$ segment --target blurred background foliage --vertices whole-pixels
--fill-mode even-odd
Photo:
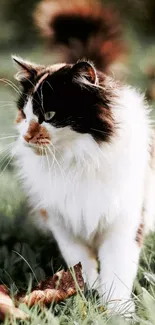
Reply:
[[[24,288],[30,280],[35,282],[54,272],[64,263],[58,253],[58,249],[52,238],[50,233],[44,234],[33,224],[29,217],[29,209],[27,204],[27,200],[16,177],[16,171],[13,165],[8,163],[9,156],[7,148],[11,147],[12,139],[5,140],[0,140],[0,282],[20,288]],[[33,12],[39,0],[0,0],[0,133],[1,137],[14,133],[14,126],[13,122],[16,114],[16,102],[18,90],[11,84],[15,71],[10,56],[13,53],[35,61],[39,63],[51,63],[57,60],[54,56],[46,47],[38,32],[33,23]],[[123,25],[124,37],[128,50],[128,55],[124,63],[119,62],[117,68],[123,70],[123,79],[128,81],[132,84],[145,91],[154,83],[154,79],[149,80],[147,73],[148,68],[155,64],[155,0],[105,0],[104,3],[115,8],[119,15]],[[142,257],[141,266],[139,270],[139,280],[141,284],[147,285],[143,270],[148,270],[155,273],[155,246],[154,233],[146,240],[146,246]]]
[[[36,30],[34,26],[32,17],[34,9],[39,1],[37,0],[28,0],[24,1],[18,0],[0,0],[0,38],[1,50],[5,50],[13,47],[19,46],[24,48],[28,45],[33,45],[38,44],[39,39],[39,35]],[[119,13],[123,23],[125,23],[128,28],[134,29],[138,37],[143,41],[149,42],[154,41],[155,27],[154,17],[155,15],[155,0],[104,0],[102,2],[108,6],[112,6]]]
[[[38,0],[28,0],[24,1],[18,0],[1,0],[0,5],[0,36],[1,50],[9,49],[12,47],[19,46],[24,48],[28,45],[33,44],[37,44],[37,34],[34,29],[32,18],[32,14],[36,4],[38,3]]]
[[[145,73],[148,65],[154,64],[155,50],[155,25],[154,21],[155,9],[155,2],[152,0],[101,0],[105,6],[111,6],[118,14],[123,27],[123,38],[126,42],[128,54],[124,73],[125,77],[130,82],[135,85],[139,85],[144,91],[147,86],[148,80]],[[12,77],[12,63],[10,59],[10,54],[13,53],[25,56],[33,60],[49,63],[58,61],[54,58],[54,53],[48,52],[45,46],[45,40],[40,36],[40,32],[35,25],[33,19],[33,13],[40,0],[28,0],[24,1],[20,0],[0,0],[0,52],[1,58],[0,77]]]

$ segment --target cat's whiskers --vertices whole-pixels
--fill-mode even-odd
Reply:
[[[84,167],[88,169],[89,168],[89,164],[84,157],[84,156],[83,154],[82,160],[81,171],[81,175],[84,170]],[[55,147],[51,141],[49,141],[49,143],[53,148],[59,155],[62,161],[63,163],[64,161],[64,159],[62,155],[59,150]],[[91,158],[94,163],[94,161],[96,162],[96,160],[94,160],[94,157],[89,153],[89,157]],[[99,163],[98,164],[99,166]]]
[[[46,82],[52,90],[54,93],[54,89],[53,88],[47,80],[43,81]]]
[[[39,105],[41,104],[33,97],[33,101],[34,101]],[[30,96],[31,101],[32,100],[32,96]],[[25,92],[24,94],[26,94]]]
[[[2,158],[1,156],[0,159],[0,163],[1,163],[7,159],[7,155],[9,158],[9,154],[11,153],[9,153],[11,146],[13,146],[16,141],[13,141],[13,142],[5,144],[0,151],[0,156],[3,154]],[[0,140],[16,138],[17,140],[18,136],[6,136],[8,137],[4,137],[0,138]]]
[[[3,103],[1,107],[3,108],[4,107],[10,107],[8,108],[15,107],[13,105],[15,104],[11,103],[13,104],[9,103]]]
[[[82,164],[80,170],[81,168],[81,176],[83,172],[86,167],[88,170],[89,166],[89,163],[85,160],[84,155],[82,159]],[[55,147],[51,141],[49,141],[49,143],[53,148],[55,153],[55,150],[59,155],[62,161],[62,163],[65,162],[65,161],[62,155],[59,150]],[[63,172],[65,176],[65,178],[68,180],[69,178],[69,174],[67,175],[67,179],[66,176],[66,175],[64,171]],[[94,158],[91,156],[90,156],[92,159],[94,162]],[[55,156],[54,160],[55,159],[57,160]],[[70,180],[69,180],[70,183],[72,181]],[[60,166],[62,169],[61,165]]]
[[[42,110],[43,116],[45,113],[43,101],[43,89],[44,81],[41,86],[41,107],[39,107],[43,109]]]
[[[49,180],[51,188],[52,188],[52,183],[51,172],[50,163],[48,157],[47,150],[45,149],[46,156],[48,168],[49,170]]]
[[[65,118],[67,117],[63,118],[65,119],[60,120],[61,123],[66,122],[72,121],[71,120],[72,116],[68,116],[70,117]]]
[[[11,87],[17,94],[23,98],[25,97],[23,96],[28,94],[27,93],[23,93],[20,89],[20,88],[16,86],[16,84],[12,82],[12,81],[8,79],[2,78],[1,80],[0,78],[0,82],[2,82]]]
[[[104,154],[102,150],[101,150],[99,146],[97,146],[97,150],[100,152],[101,156],[105,159],[107,159],[107,158]],[[107,134],[107,132],[102,131],[104,130],[100,130],[93,128],[90,129],[96,131],[100,133]],[[92,158],[93,160],[93,157]]]
[[[0,133],[0,136],[13,136],[18,134],[12,133]]]
[[[36,85],[28,78],[25,78],[25,80],[26,80],[31,84],[34,89]],[[33,99],[39,106],[39,102],[34,98]],[[37,93],[40,100],[41,100],[40,96],[38,91],[35,92]]]
[[[53,153],[49,146],[47,144],[47,149],[48,149],[50,154],[53,156],[56,163],[59,168],[64,179],[65,180],[67,180],[66,174],[65,173],[58,161],[56,157]]]
[[[52,150],[53,156],[52,154],[53,159],[52,160],[52,164],[50,166],[50,170],[51,170],[54,164],[55,158],[55,146],[53,146],[53,152]],[[51,143],[50,142],[50,144],[51,144]]]
[[[11,135],[7,136],[0,138],[0,140],[4,140],[12,138],[18,138],[18,135]]]
[[[10,152],[8,147],[7,150],[6,149],[4,153],[3,151],[3,155],[0,159],[0,168],[1,170],[3,166],[6,161],[10,156]]]
[[[106,135],[108,133],[102,130],[99,130],[95,128],[90,128],[91,130],[96,131],[98,132]]]
[[[5,146],[1,148],[0,153],[0,155],[8,149],[10,149],[8,148],[16,142],[17,141],[13,141],[13,142],[6,144],[5,145]]]
[[[13,142],[12,142],[0,150],[0,157],[1,155],[0,159],[0,163],[6,160],[4,159],[7,159],[7,155],[9,157],[11,149],[11,147],[17,142],[15,141]]]
[[[4,103],[8,104],[13,105],[14,102],[15,104],[15,100],[13,98],[12,100],[12,95],[10,100],[0,100],[0,104],[6,104]]]
[[[52,164],[50,166],[50,170],[52,170],[55,174],[56,176],[56,169],[54,167],[55,157],[55,153],[56,149],[54,145],[53,148],[52,155],[51,152],[49,152],[52,157]],[[52,144],[49,140],[49,144],[52,145]],[[47,153],[48,155],[48,150]],[[53,167],[53,171],[52,169]]]
[[[43,165],[44,159],[45,154],[46,156],[46,152],[43,146],[41,146],[41,159],[42,157],[41,162],[41,170],[43,170],[44,164]]]
[[[9,164],[10,164],[13,159],[15,155],[17,150],[11,155],[11,156],[9,160],[6,164],[1,173],[0,172],[0,177],[1,177],[7,168]]]
[[[9,85],[13,87],[13,89],[17,89],[15,90],[20,91],[20,88],[13,82],[9,79],[5,78],[1,78],[0,81],[4,82],[4,83]]]
[[[40,201],[37,205],[35,202],[34,208],[31,209],[31,215],[32,215],[37,212],[38,215],[38,211],[43,208],[43,205]]]
[[[35,87],[35,85],[30,79],[25,77],[25,81],[26,80],[33,86],[31,87]]]
[[[19,87],[16,86],[12,81],[8,79],[2,78],[1,80],[0,78],[0,82],[2,82],[8,85],[19,95],[21,95],[21,91],[20,91]]]
[[[64,163],[64,159],[60,151],[60,150],[57,149],[50,140],[48,141],[51,146],[53,147],[54,153],[57,152],[60,157],[63,161]]]

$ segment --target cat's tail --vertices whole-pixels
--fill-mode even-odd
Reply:
[[[105,7],[97,0],[83,0],[79,1],[75,0],[70,1],[64,0],[42,0],[37,7],[34,15],[35,21],[43,36],[48,39],[52,49],[59,47],[65,61],[69,63],[73,63],[78,60],[84,58],[88,59],[94,62],[97,68],[104,70],[122,54],[124,53],[125,48],[123,42],[121,41],[122,33],[120,22],[114,10]]]

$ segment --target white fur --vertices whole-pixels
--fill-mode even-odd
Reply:
[[[116,133],[109,143],[98,144],[89,134],[78,134],[68,127],[56,128],[44,122],[51,135],[51,145],[47,152],[47,156],[37,156],[30,146],[25,145],[23,137],[33,116],[30,98],[24,110],[28,121],[22,123],[18,128],[21,135],[17,143],[17,155],[19,167],[25,190],[29,195],[30,201],[35,209],[44,208],[48,211],[49,218],[45,226],[51,229],[59,245],[61,251],[69,266],[81,261],[82,262],[85,275],[90,285],[94,283],[98,275],[96,268],[96,263],[91,254],[94,249],[97,251],[100,262],[101,270],[99,280],[101,294],[105,293],[102,300],[112,300],[116,302],[123,301],[130,298],[133,282],[136,275],[140,249],[135,240],[137,230],[142,220],[142,215],[144,200],[148,194],[147,204],[147,217],[145,221],[146,226],[150,223],[153,207],[149,212],[149,205],[152,200],[151,195],[148,195],[150,185],[148,185],[147,194],[145,184],[151,184],[147,180],[150,157],[149,150],[151,129],[149,121],[148,112],[141,95],[132,88],[125,87],[117,91],[117,96],[111,107],[116,124]]]

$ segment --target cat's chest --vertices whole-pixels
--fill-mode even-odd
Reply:
[[[97,155],[91,155],[91,159],[87,156],[83,156],[85,159],[58,159],[58,157],[39,157],[35,155],[28,149],[24,148],[23,154],[19,158],[21,169],[21,176],[24,181],[24,186],[26,191],[29,195],[30,200],[34,208],[39,209],[44,208],[48,210],[51,224],[58,219],[74,232],[78,234],[82,232],[88,235],[98,228],[110,223],[124,211],[125,216],[132,206],[133,206],[141,195],[143,178],[143,166],[133,162],[126,153],[130,151],[118,151],[111,150],[109,154],[100,155],[100,160]]]
[[[119,187],[120,178],[115,172],[112,176],[112,171],[110,167],[104,171],[104,166],[100,167],[93,165],[85,165],[72,163],[67,166],[59,161],[46,160],[41,161],[38,159],[34,160],[29,157],[27,162],[24,163],[25,184],[29,191],[30,198],[34,205],[39,208],[46,208],[50,213],[50,218],[58,217],[69,227],[75,232],[80,232],[87,229],[89,234],[95,230],[99,225],[101,218],[104,219],[104,223],[111,222],[119,209],[120,209],[120,200]]]

